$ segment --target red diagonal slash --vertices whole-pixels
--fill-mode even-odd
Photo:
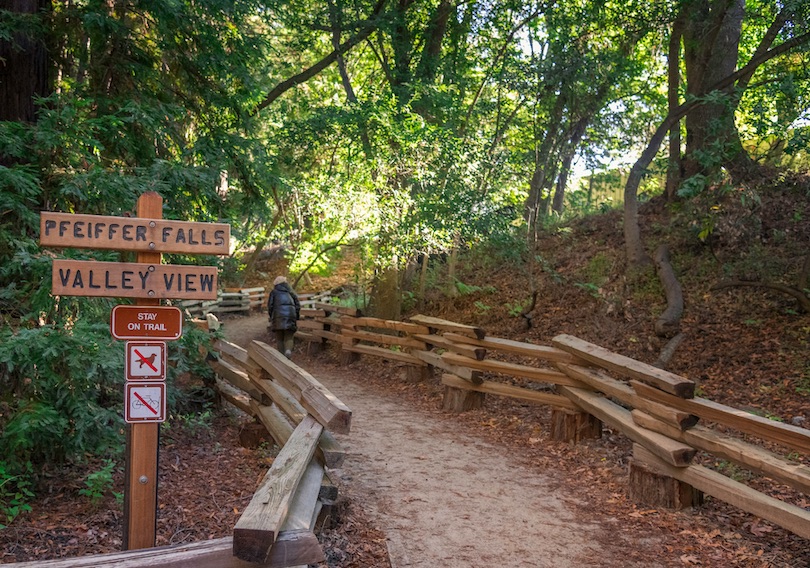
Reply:
[[[149,359],[148,359],[140,353],[137,349],[133,349],[134,353],[139,357],[141,362],[144,363],[150,367],[154,372],[158,372],[158,369],[151,363]]]
[[[156,415],[159,413],[149,405],[137,392],[133,390],[132,392],[135,397],[147,408],[154,414]]]

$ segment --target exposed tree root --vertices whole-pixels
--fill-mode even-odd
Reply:
[[[676,277],[670,261],[669,251],[666,245],[660,245],[655,252],[654,259],[657,273],[663,286],[667,300],[667,308],[659,317],[655,323],[655,333],[661,337],[672,337],[679,333],[681,319],[684,307],[682,288]]]
[[[686,336],[682,333],[679,333],[667,342],[667,343],[662,349],[657,359],[652,365],[665,370],[675,353],[675,352],[684,340]]]
[[[711,287],[712,291],[733,287],[740,287],[744,286],[770,289],[796,298],[802,311],[806,313],[810,313],[810,297],[801,289],[791,287],[786,285],[775,283],[754,281],[732,280],[726,280],[717,283]]]

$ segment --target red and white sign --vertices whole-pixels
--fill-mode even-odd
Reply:
[[[112,308],[111,319],[111,332],[114,338],[121,340],[176,340],[182,335],[182,314],[178,307],[157,306],[118,305]]]
[[[127,423],[150,422],[164,422],[166,418],[166,386],[164,382],[146,383],[138,383],[130,382],[125,384],[125,419]]]
[[[167,351],[165,342],[126,342],[126,379],[129,380],[157,381],[166,379],[166,369]]]

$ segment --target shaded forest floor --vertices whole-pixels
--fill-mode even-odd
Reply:
[[[685,309],[681,328],[685,339],[666,368],[697,382],[700,395],[768,417],[804,426],[810,424],[810,315],[800,312],[795,299],[772,290],[748,287],[712,290],[714,284],[726,279],[779,283],[796,288],[810,240],[810,200],[805,189],[763,192],[753,206],[734,193],[710,220],[715,228],[706,242],[697,237],[702,226],[690,211],[668,209],[656,201],[642,208],[643,231],[649,251],[665,242],[671,249],[674,269],[684,289]],[[407,307],[406,314],[421,313],[483,327],[489,335],[546,344],[557,334],[568,333],[648,363],[655,360],[667,340],[654,335],[652,324],[665,307],[664,293],[653,270],[627,271],[624,265],[621,214],[613,212],[569,224],[546,235],[531,255],[508,257],[504,251],[461,255],[455,277],[462,285],[449,286],[446,262],[431,264],[425,302]],[[661,554],[671,566],[808,567],[807,541],[715,500],[688,512],[667,512],[636,505],[626,496],[629,441],[607,430],[602,440],[574,446],[547,441],[545,410],[489,396],[485,409],[457,416],[460,425],[523,456],[540,470],[557,471],[561,491],[582,495],[597,515],[614,518],[622,531],[644,540],[649,534],[667,536]],[[244,418],[217,411],[207,421],[190,418],[167,425],[162,440],[158,545],[227,536],[272,458],[272,447],[245,449],[238,442]],[[21,516],[0,533],[0,563],[120,550],[121,508],[109,491],[95,504],[79,493],[86,475],[103,467],[102,459],[92,458],[86,470],[44,472],[33,512]],[[361,502],[344,501],[325,534],[332,566],[386,567],[380,532],[368,518]],[[438,381],[414,385],[401,381],[401,368],[365,357],[350,368],[373,388],[414,405],[435,409],[442,398]],[[711,462],[703,455],[702,463],[804,508],[810,508],[810,499],[722,462]],[[319,291],[354,280],[349,262],[344,269],[307,284],[308,291]],[[529,303],[533,292],[538,292],[530,329],[519,314]],[[333,365],[328,352],[319,358],[319,365]],[[122,486],[120,471],[114,471],[114,489]],[[261,284],[269,285],[275,275],[269,270]]]

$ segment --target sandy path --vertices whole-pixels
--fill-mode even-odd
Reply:
[[[452,415],[402,405],[363,386],[357,367],[336,369],[316,360],[304,360],[297,354],[293,358],[349,406],[353,413],[351,434],[338,437],[348,454],[343,467],[331,473],[338,481],[341,493],[360,503],[376,525],[387,534],[392,568],[523,568],[603,566],[636,566],[617,557],[617,550],[602,550],[605,533],[616,528],[584,523],[575,517],[576,502],[558,499],[541,471],[531,470],[500,448],[480,439],[461,435]],[[244,345],[251,339],[268,340],[264,316],[229,321],[224,329],[230,340]],[[646,561],[645,568],[655,565]]]
[[[537,567],[598,566],[598,551],[590,534],[596,528],[575,523],[566,506],[552,494],[545,479],[504,455],[502,449],[477,439],[461,439],[454,430],[451,419],[438,413],[431,413],[401,406],[366,391],[359,383],[332,378],[315,368],[313,374],[352,409],[352,433],[339,438],[347,452],[346,463],[337,473],[341,488],[348,487],[353,497],[361,501],[374,522],[388,535],[392,567],[432,567],[445,566],[522,568]]]

